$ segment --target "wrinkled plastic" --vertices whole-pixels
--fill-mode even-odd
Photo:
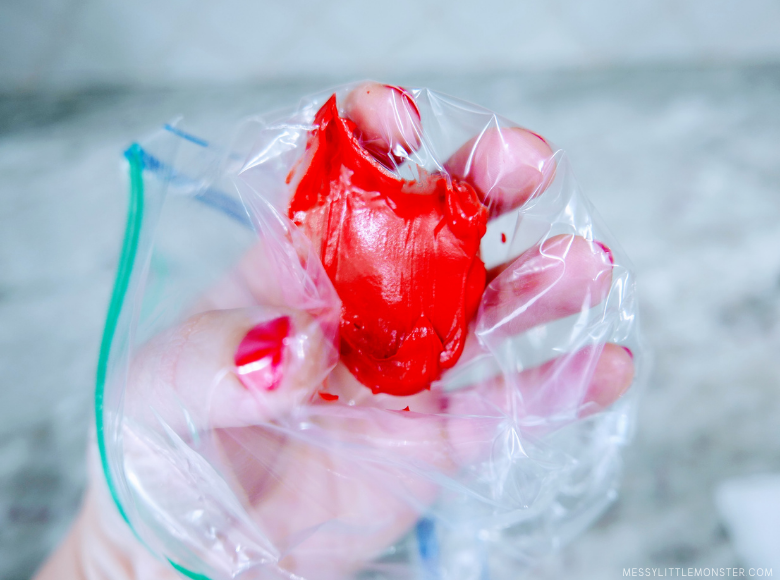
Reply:
[[[246,120],[229,144],[219,146],[171,125],[127,152],[133,188],[124,248],[101,353],[96,400],[98,439],[106,481],[123,516],[144,545],[191,578],[389,578],[510,578],[588,527],[614,499],[620,470],[619,449],[629,438],[635,387],[605,406],[591,391],[601,354],[621,344],[632,352],[635,378],[643,365],[633,276],[627,260],[576,186],[564,151],[553,149],[552,159],[537,158],[538,180],[528,190],[497,191],[501,166],[478,178],[491,217],[479,251],[489,276],[461,356],[423,392],[408,398],[376,393],[358,384],[339,360],[341,301],[311,241],[288,217],[289,205],[316,115],[333,90],[303,100],[295,110]],[[484,109],[425,89],[408,89],[421,118],[421,129],[395,149],[371,153],[396,177],[413,181],[428,173],[461,179],[474,165],[495,163],[480,148],[491,139],[512,141],[512,123]],[[189,352],[202,330],[239,328],[224,354],[207,349]],[[564,276],[570,256],[598,251],[610,259],[571,281]],[[284,354],[252,359],[272,333],[284,335]],[[354,84],[335,90],[340,110]],[[252,327],[261,342],[240,338]]]

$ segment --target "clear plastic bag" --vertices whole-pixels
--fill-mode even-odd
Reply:
[[[588,527],[615,497],[620,468],[619,449],[629,438],[635,386],[614,402],[602,398],[604,372],[623,372],[624,388],[643,371],[634,281],[626,259],[575,184],[564,152],[553,148],[549,159],[537,156],[532,186],[504,192],[516,182],[479,147],[537,137],[487,110],[423,88],[398,93],[394,102],[402,140],[383,152],[363,132],[362,147],[373,155],[383,179],[405,180],[403,187],[448,187],[463,179],[482,189],[490,217],[478,250],[489,276],[465,340],[456,337],[456,363],[435,370],[431,388],[395,396],[387,373],[370,389],[357,383],[361,361],[348,368],[344,318],[351,309],[334,286],[332,264],[288,207],[326,137],[316,137],[329,102],[339,116],[362,85],[349,85],[302,100],[295,110],[246,120],[228,145],[217,145],[171,125],[128,151],[132,195],[125,242],[101,351],[96,398],[98,443],[106,480],[119,510],[139,539],[153,552],[190,578],[389,578],[509,578]],[[241,362],[241,347],[257,328],[262,358]],[[275,333],[284,337],[282,351],[264,350],[263,341]],[[337,131],[355,130],[333,118]],[[570,259],[591,265],[577,271]],[[416,108],[417,120],[402,117]]]

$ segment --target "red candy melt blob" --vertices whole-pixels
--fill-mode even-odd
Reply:
[[[417,181],[401,180],[382,166],[361,145],[356,136],[354,123],[338,116],[335,95],[317,113],[304,158],[297,170],[297,185],[289,206],[289,216],[310,239],[342,302],[340,330],[342,360],[358,380],[376,393],[411,395],[429,387],[443,370],[454,365],[462,352],[469,322],[475,316],[485,284],[485,268],[478,255],[480,241],[486,230],[487,210],[471,186],[443,175],[423,173]]]

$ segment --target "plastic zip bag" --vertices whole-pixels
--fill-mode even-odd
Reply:
[[[108,487],[123,517],[146,546],[191,578],[509,578],[586,528],[614,498],[620,470],[619,449],[629,437],[635,387],[606,408],[594,393],[605,360],[623,360],[616,349],[626,348],[638,377],[643,367],[633,278],[626,259],[575,184],[564,152],[552,149],[520,187],[485,150],[535,136],[485,109],[422,88],[397,93],[393,102],[401,138],[384,151],[372,144],[364,123],[361,143],[384,180],[420,187],[442,177],[444,190],[461,180],[476,184],[489,217],[477,255],[489,275],[455,364],[427,371],[431,384],[394,396],[395,375],[383,374],[375,385],[359,371],[375,359],[348,366],[345,341],[360,342],[363,329],[345,328],[345,314],[359,310],[345,296],[343,276],[355,251],[329,258],[290,205],[313,166],[317,149],[328,155],[323,116],[330,102],[335,131],[357,132],[356,124],[340,121],[362,85],[349,85],[303,100],[295,110],[246,120],[228,146],[219,146],[171,125],[126,153],[130,169],[131,197],[125,241],[101,349],[96,396],[98,446]],[[284,348],[242,365],[241,348],[259,327],[261,351],[269,333],[283,335]],[[213,333],[233,332],[247,332],[234,358],[207,350]],[[569,259],[597,260],[577,278]],[[382,209],[393,219],[400,210],[384,197]],[[203,351],[192,346],[201,331],[205,333]],[[340,171],[361,172],[345,161]],[[234,349],[239,336],[225,339]]]

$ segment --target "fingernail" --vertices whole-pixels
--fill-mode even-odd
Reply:
[[[633,360],[634,356],[632,350],[625,346],[621,347],[628,353],[632,360]]]
[[[279,386],[282,376],[282,368],[285,340],[288,336],[290,331],[290,318],[285,316],[260,323],[249,330],[236,349],[234,361],[239,379],[245,387],[266,390],[274,390]]]
[[[420,113],[411,93],[402,87],[390,85],[384,85],[385,87],[390,89],[401,95],[402,99],[413,108],[416,115],[419,120],[421,118]]]
[[[593,243],[600,247],[604,253],[608,256],[609,259],[611,264],[614,265],[614,262],[613,255],[609,247],[599,241],[594,241]]]
[[[546,139],[539,134],[533,131],[526,129],[524,130],[536,137],[546,144],[548,144],[549,145]]]

